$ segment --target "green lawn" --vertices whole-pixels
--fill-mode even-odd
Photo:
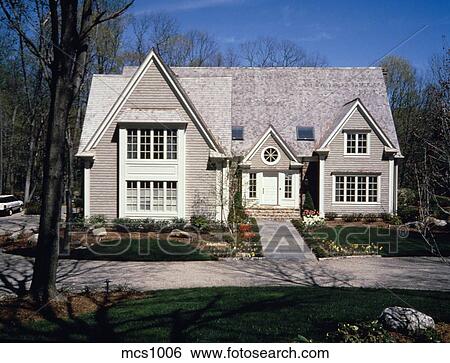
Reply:
[[[324,226],[316,229],[309,233],[314,237],[328,238],[341,244],[349,243],[352,244],[369,244],[369,243],[382,244],[383,248],[380,253],[385,256],[432,256],[430,248],[419,233],[410,231],[406,236],[394,227],[390,230],[385,228],[352,226],[342,226],[332,227]],[[441,254],[445,256],[450,256],[450,233],[444,233],[435,233],[436,241],[439,247]]]
[[[252,287],[248,288],[230,287],[216,288],[186,289],[158,291],[146,298],[122,302],[110,308],[69,320],[53,319],[35,322],[24,326],[1,320],[0,329],[0,341],[63,341],[178,342],[292,342],[299,334],[315,341],[324,341],[327,332],[335,329],[337,323],[375,320],[385,307],[397,305],[402,306],[411,306],[431,316],[438,322],[450,322],[450,293],[421,291],[344,288],[298,287]]]
[[[214,258],[205,252],[199,251],[189,244],[175,241],[168,241],[164,239],[159,240],[138,240],[122,239],[124,240],[105,241],[86,249],[78,249],[72,250],[69,258],[84,260],[106,260],[129,261],[182,261],[205,260],[210,260]]]

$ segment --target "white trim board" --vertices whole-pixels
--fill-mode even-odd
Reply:
[[[288,146],[275,130],[271,124],[266,131],[246,155],[241,163],[241,164],[245,164],[250,160],[269,137],[272,136],[284,152],[289,158],[292,161],[298,162],[298,161],[294,154],[293,154]]]
[[[346,123],[354,113],[357,109],[361,112],[368,122],[371,127],[372,127],[380,138],[384,145],[394,148],[394,146],[392,143],[367,110],[359,99],[357,99],[354,104],[342,119],[333,131],[327,138],[324,142],[319,149],[323,149],[327,147],[334,139],[343,128]]]
[[[177,96],[180,98],[188,113],[194,122],[199,128],[203,136],[214,151],[221,152],[220,148],[216,143],[210,133],[205,127],[196,112],[191,106],[170,73],[167,70],[162,61],[153,50],[152,50],[130,80],[104,119],[83,150],[83,153],[88,151],[96,147],[110,125],[141,80],[150,66],[154,63],[164,74],[170,85],[175,91]]]

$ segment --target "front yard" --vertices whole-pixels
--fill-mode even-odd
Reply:
[[[395,256],[399,257],[406,256],[450,256],[450,231],[447,229],[435,230],[433,233],[433,238],[429,238],[430,246],[418,232],[403,226],[389,226],[385,224],[377,226],[360,224],[356,225],[351,223],[345,224],[340,224],[336,223],[306,227],[304,224],[297,220],[292,220],[293,223],[305,239],[305,241],[318,258],[349,255],[363,255],[378,254],[382,256]]]
[[[262,256],[262,251],[258,226],[255,219],[250,218],[242,223],[237,224],[234,231],[224,226],[200,216],[195,216],[188,224],[185,220],[178,219],[171,221],[156,221],[148,219],[119,219],[110,223],[97,215],[74,225],[71,234],[71,241],[68,248],[63,248],[65,241],[61,238],[61,250],[60,258],[67,258],[81,260],[140,261],[189,261],[216,260],[221,257],[250,258]],[[32,257],[35,255],[37,239],[31,234],[17,232],[15,238],[11,235],[0,238],[0,247],[4,252]],[[64,236],[64,229],[60,230],[60,237]]]
[[[339,323],[357,323],[375,321],[383,309],[389,306],[411,306],[433,317],[444,341],[449,341],[450,313],[448,306],[450,293],[446,292],[342,288],[298,287],[252,287],[248,288],[232,287],[168,290],[144,293],[107,304],[103,298],[90,299],[88,292],[83,300],[71,298],[55,313],[42,312],[40,317],[34,311],[28,319],[23,310],[18,314],[16,309],[12,318],[8,313],[7,301],[0,302],[0,341],[11,341],[138,342],[288,342],[310,340],[317,342],[330,341],[329,332],[335,332]],[[390,336],[398,342],[413,338]]]

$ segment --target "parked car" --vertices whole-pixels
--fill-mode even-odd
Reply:
[[[23,202],[12,195],[0,195],[0,212],[3,214],[11,215],[15,212],[20,211],[22,211],[23,207]]]

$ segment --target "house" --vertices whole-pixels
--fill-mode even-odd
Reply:
[[[321,215],[331,212],[338,214],[361,213],[395,213],[397,205],[398,162],[402,158],[388,101],[382,68],[377,67],[355,68],[316,68],[168,67],[153,50],[139,67],[125,67],[120,75],[93,75],[78,155],[84,162],[84,209],[86,216],[101,214],[109,218],[121,217],[166,219],[187,218],[195,214],[205,214],[224,221],[227,217],[230,201],[230,189],[236,189],[236,175],[241,175],[242,201],[252,213],[282,211],[297,215],[306,193],[310,193]]]

